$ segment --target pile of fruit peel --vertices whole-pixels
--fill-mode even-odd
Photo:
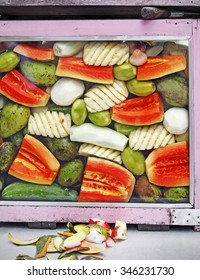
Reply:
[[[107,248],[115,246],[116,242],[120,240],[126,240],[127,226],[125,222],[118,220],[116,221],[113,229],[111,229],[110,225],[106,222],[100,219],[95,218],[91,218],[87,224],[74,224],[74,225],[70,222],[67,223],[68,230],[64,231],[57,231],[58,235],[45,235],[37,237],[31,240],[20,240],[13,237],[11,233],[8,233],[8,237],[13,244],[20,246],[35,245],[36,247],[36,252],[34,257],[26,255],[21,255],[21,254],[16,257],[16,260],[35,260],[46,257],[48,261],[49,260],[56,260],[56,258],[52,258],[48,253],[59,253],[58,260],[102,260],[101,256],[95,256],[100,254]],[[85,256],[80,258],[77,254],[84,254]]]

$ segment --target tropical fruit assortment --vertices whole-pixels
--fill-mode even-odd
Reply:
[[[2,200],[23,200],[91,202],[122,203],[153,202],[186,202],[189,198],[190,173],[189,168],[189,90],[188,67],[188,48],[187,43],[180,41],[68,41],[0,42],[0,188]]]

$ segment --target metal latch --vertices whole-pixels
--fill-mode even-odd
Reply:
[[[170,209],[171,215],[171,225],[182,225],[195,226],[200,225],[200,209]]]

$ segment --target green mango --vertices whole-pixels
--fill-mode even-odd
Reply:
[[[156,84],[158,93],[159,93],[168,105],[175,107],[184,107],[188,105],[189,99],[189,89],[187,79],[175,73],[175,74],[168,75],[159,79],[156,80]]]
[[[16,67],[20,60],[19,54],[18,56],[15,52],[11,51],[5,51],[7,52],[3,52],[0,56],[0,72],[7,72],[12,70]]]
[[[78,99],[73,103],[71,111],[72,122],[73,121],[75,125],[79,125],[83,124],[87,116],[87,111],[85,101],[82,99]]]
[[[58,183],[62,186],[69,187],[81,181],[84,169],[84,165],[82,161],[80,159],[76,159],[66,163],[61,166],[58,176]]]
[[[184,202],[188,201],[189,197],[189,187],[172,187],[168,188],[165,188],[163,192],[163,197],[170,201],[179,202]]]
[[[90,121],[94,124],[98,126],[105,127],[103,126],[108,126],[111,122],[112,120],[111,119],[110,112],[108,111],[103,111],[99,112],[91,113],[89,111],[88,116],[88,117]]]
[[[13,143],[8,141],[4,142],[3,142],[0,147],[0,172],[3,172],[8,170],[11,164],[13,159],[14,159],[15,153],[15,147]]]
[[[136,195],[136,196],[143,200],[145,202],[155,202],[161,198],[162,197],[162,193],[161,188],[160,188],[157,186],[150,183],[149,182],[147,176],[143,175],[136,180],[134,191]]]
[[[17,104],[13,102],[8,102],[3,108],[0,113],[0,137],[5,138],[9,137],[22,129],[27,125],[30,114],[30,108]]]
[[[52,137],[54,138],[46,137],[46,143],[47,147],[55,156],[58,160],[65,161],[73,160],[77,155],[78,153],[78,146],[75,142],[69,141],[71,140],[67,137],[59,138]]]
[[[23,75],[30,81],[38,85],[45,86],[50,86],[54,84],[57,80],[58,79],[55,74],[56,69],[56,65],[48,63],[41,62],[35,61],[25,61],[20,63],[20,68],[22,72]]]
[[[115,122],[114,125],[114,127],[116,131],[121,133],[127,136],[129,136],[131,132],[137,128],[136,126],[128,125]]]
[[[122,157],[122,161],[125,167],[135,175],[142,175],[145,171],[145,158],[142,152],[133,150],[129,147],[126,147],[123,151],[121,155]]]
[[[128,62],[127,62],[123,63],[124,64],[114,66],[113,69],[114,76],[117,80],[126,81],[127,81],[136,77],[137,69],[137,68]]]
[[[137,79],[133,79],[129,81],[126,84],[129,91],[131,93],[137,96],[147,96],[155,92],[156,88],[155,83],[152,81],[138,81]]]

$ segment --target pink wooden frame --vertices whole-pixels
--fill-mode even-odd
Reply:
[[[191,164],[193,171],[195,185],[194,208],[199,210],[200,206],[200,177],[199,173],[200,165],[200,131],[199,127],[200,121],[200,80],[199,76],[200,68],[200,35],[199,20],[187,20],[156,20],[152,21],[138,20],[96,20],[36,21],[0,21],[0,36],[4,37],[51,37],[55,38],[68,37],[101,36],[105,37],[114,36],[179,36],[192,36],[192,56],[193,58],[192,69],[194,76],[192,86],[194,91],[193,106],[193,115],[194,127],[192,140],[194,149],[194,160]],[[170,207],[159,207],[105,207],[59,206],[21,206],[16,204],[15,206],[0,206],[0,222],[65,222],[69,221],[76,222],[86,222],[92,217],[97,217],[105,220],[108,222],[115,222],[116,219],[120,219],[132,224],[145,224],[170,225]]]

